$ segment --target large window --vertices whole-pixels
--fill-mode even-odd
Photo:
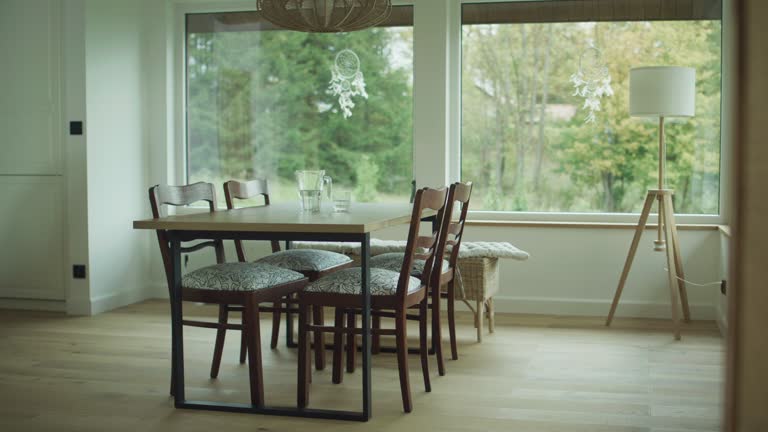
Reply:
[[[219,184],[229,179],[268,178],[273,200],[296,199],[294,170],[323,169],[333,178],[335,186],[351,190],[356,201],[408,201],[412,176],[412,82],[412,7],[396,7],[386,26],[344,34],[316,34],[278,30],[261,18],[257,12],[186,14],[186,173],[188,182],[205,181]],[[357,54],[368,98],[353,95],[351,115],[345,119],[337,97],[328,91],[337,54],[346,48]]]
[[[462,5],[462,93],[461,178],[475,181],[474,209],[501,211],[626,213],[640,211],[646,189],[655,187],[658,146],[658,121],[630,117],[628,112],[629,70],[636,66],[665,65],[687,66],[696,68],[696,114],[694,118],[668,119],[666,127],[668,147],[668,185],[676,190],[675,203],[677,213],[718,214],[720,192],[721,4],[714,0],[648,2],[635,0],[619,0],[611,2],[548,1]],[[584,82],[600,91],[583,93]]]

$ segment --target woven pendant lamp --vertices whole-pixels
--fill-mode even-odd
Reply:
[[[257,0],[257,6],[263,18],[280,27],[290,30],[305,32],[332,33],[356,31],[376,26],[388,18],[392,9],[391,0]]]

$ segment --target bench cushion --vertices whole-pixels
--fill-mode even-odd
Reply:
[[[312,249],[292,249],[284,251],[277,252],[257,260],[256,262],[267,264],[300,272],[305,271],[321,271],[352,262],[351,258],[343,254],[329,251]]]
[[[182,277],[182,288],[188,288],[210,290],[233,291],[255,291],[303,279],[305,276],[300,273],[286,269],[259,263],[250,263],[234,262],[213,265],[192,271]]]
[[[361,267],[353,267],[336,272],[324,277],[308,285],[305,290],[307,292],[326,293],[349,294],[361,294]],[[370,291],[372,295],[393,295],[396,293],[399,276],[399,272],[376,268],[370,268]],[[421,284],[419,279],[411,276],[409,280],[408,293],[418,290]]]
[[[377,268],[381,268],[399,272],[401,268],[405,254],[403,253],[393,252],[379,255],[372,257],[370,261],[372,267]],[[426,262],[420,259],[414,259],[411,268],[411,275],[418,277],[422,275],[424,266]],[[447,260],[442,260],[442,272],[446,271],[450,265]]]
[[[462,242],[459,254],[459,259],[466,258],[506,258],[518,260],[526,260],[530,257],[528,253],[507,242]],[[319,249],[338,252],[350,255],[360,255],[360,244],[352,242],[294,242],[293,246],[298,249]],[[370,251],[373,256],[393,252],[404,252],[406,247],[406,241],[402,241],[382,240],[373,238],[371,241]],[[447,247],[448,252],[451,247]]]

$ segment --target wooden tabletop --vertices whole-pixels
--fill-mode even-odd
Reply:
[[[367,233],[393,226],[409,223],[412,210],[412,204],[353,203],[349,213],[334,213],[324,207],[321,213],[305,213],[300,211],[298,203],[278,203],[267,206],[251,207],[239,209],[170,216],[164,218],[133,221],[133,229],[201,231],[281,232],[338,233]]]

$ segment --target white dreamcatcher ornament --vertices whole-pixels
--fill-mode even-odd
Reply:
[[[349,118],[352,114],[352,109],[355,105],[351,98],[355,96],[361,96],[367,99],[368,95],[365,89],[365,84],[363,75],[360,69],[360,61],[357,55],[351,49],[344,49],[337,54],[335,59],[334,64],[331,68],[332,78],[329,84],[328,90],[331,95],[337,96],[344,118]]]
[[[595,47],[594,43],[590,42],[589,46],[580,57],[579,62],[579,68],[577,72],[571,75],[570,79],[575,88],[574,95],[585,98],[583,108],[589,111],[584,123],[594,123],[596,119],[596,113],[601,111],[601,98],[605,97],[609,97],[614,94],[611,86],[611,77],[608,68],[603,62],[600,50]]]

